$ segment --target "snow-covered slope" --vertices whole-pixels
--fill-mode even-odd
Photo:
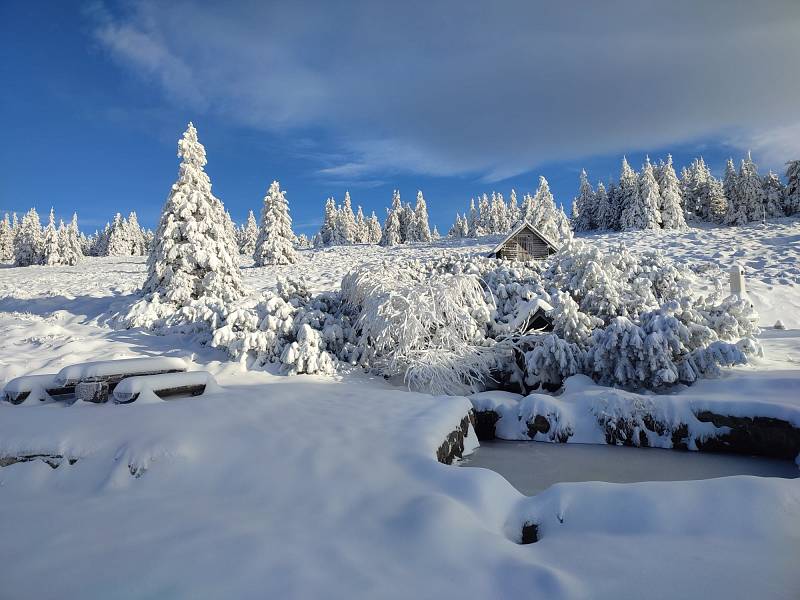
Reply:
[[[52,373],[76,362],[140,356],[179,356],[212,373],[223,389],[200,397],[133,405],[0,404],[0,456],[27,454],[63,455],[57,470],[38,460],[0,468],[0,598],[276,597],[377,598],[437,597],[660,598],[694,597],[797,598],[800,591],[800,480],[735,477],[707,481],[628,484],[559,484],[532,498],[523,497],[495,472],[441,465],[434,451],[470,407],[467,400],[409,393],[359,373],[330,378],[311,376],[285,377],[266,372],[246,373],[214,349],[187,345],[185,338],[109,329],[104,320],[142,284],[146,270],[142,258],[88,259],[77,267],[0,268],[0,383],[29,372]],[[769,323],[780,317],[789,329],[763,333],[764,359],[671,396],[671,401],[767,402],[775,412],[793,405],[800,377],[799,221],[782,220],[769,227],[694,230],[686,235],[647,232],[599,236],[599,243],[627,242],[635,248],[658,247],[713,279],[725,277],[731,259],[743,260],[754,302]],[[278,275],[305,274],[314,290],[332,289],[355,264],[449,252],[482,252],[496,240],[487,238],[477,245],[464,243],[385,248],[367,246],[300,251],[297,266],[253,268],[245,261],[244,282],[252,290],[272,288]],[[516,543],[526,520],[538,523],[542,540],[526,547]]]

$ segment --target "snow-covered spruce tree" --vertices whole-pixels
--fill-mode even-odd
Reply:
[[[748,222],[749,218],[746,204],[739,195],[739,188],[738,175],[733,164],[733,160],[729,158],[726,164],[726,168],[723,183],[723,188],[727,203],[727,207],[725,219],[725,223],[731,225],[742,225]]]
[[[148,301],[171,305],[173,311],[203,297],[228,303],[238,300],[245,294],[237,259],[230,254],[235,245],[227,230],[225,213],[221,203],[212,194],[210,179],[203,169],[207,161],[204,147],[198,140],[196,128],[190,123],[178,144],[178,156],[182,158],[178,177],[162,210],[152,249],[148,258],[148,275],[142,291]]]
[[[473,238],[484,234],[483,233],[480,223],[480,219],[478,211],[476,208],[474,198],[471,198],[469,212],[467,218],[467,230],[468,232],[467,237]]]
[[[336,227],[337,235],[339,244],[352,244],[356,242],[357,234],[355,216],[352,207],[351,196],[346,190],[343,205],[337,210]]]
[[[399,210],[387,209],[387,216],[383,228],[380,240],[380,245],[385,246],[394,246],[402,243],[401,233],[400,218],[398,213],[403,211],[401,207]]]
[[[615,182],[609,182],[607,193],[610,210],[606,229],[611,230],[621,230],[621,218],[623,207],[620,187]]]
[[[557,240],[565,240],[570,239],[574,236],[569,217],[567,216],[562,203],[561,203],[556,214],[556,220]]]
[[[742,160],[737,181],[737,194],[739,201],[743,206],[742,210],[746,213],[748,221],[760,221],[763,216],[764,209],[762,201],[763,199],[763,190],[761,177],[759,176],[757,167],[753,161],[749,151],[747,157]]]
[[[42,260],[43,264],[51,266],[64,264],[61,257],[58,231],[55,224],[55,217],[53,208],[51,206],[48,222],[44,232],[43,243]]]
[[[76,265],[84,255],[80,231],[79,231],[77,214],[74,212],[70,224],[63,228],[59,228],[59,243],[61,247],[60,253],[64,260],[64,264],[71,265]]]
[[[783,208],[784,202],[785,188],[776,173],[769,171],[767,175],[763,178],[762,187],[762,196],[766,218],[772,218],[781,217],[785,215]]]
[[[372,244],[377,244],[381,242],[382,230],[381,225],[374,211],[373,210],[367,224],[368,236],[367,243]]]
[[[438,226],[434,226],[434,228],[432,232],[431,233],[431,240],[433,241],[437,241],[441,239],[441,235],[438,230]]]
[[[492,214],[492,226],[495,233],[506,233],[510,230],[511,224],[507,205],[506,204],[502,193],[493,194],[491,210]]]
[[[5,213],[3,220],[0,223],[0,261],[7,262],[13,260],[14,256],[14,236],[8,213]]]
[[[247,220],[243,227],[241,228],[239,236],[239,250],[240,254],[251,256],[253,255],[258,238],[259,230],[258,224],[252,210],[249,210]]]
[[[43,260],[43,253],[44,249],[43,244],[42,229],[38,213],[33,207],[23,217],[16,230],[14,242],[14,262],[16,266],[27,266],[31,265],[42,264]]]
[[[355,243],[362,244],[369,243],[369,234],[367,222],[364,215],[362,207],[359,204],[357,211],[355,221]]]
[[[403,242],[401,227],[401,216],[403,209],[399,190],[394,190],[393,195],[391,208],[387,209],[387,216],[383,226],[380,244],[384,246],[391,246],[399,244]]]
[[[123,218],[120,213],[116,213],[113,221],[106,234],[105,253],[106,256],[132,256],[132,241],[129,228],[127,222]]]
[[[624,159],[620,182],[624,207],[621,217],[621,226],[623,230],[660,229],[661,218],[658,206],[661,202],[658,185],[655,179],[653,168],[648,158],[640,176],[638,178]]]
[[[792,215],[800,213],[800,160],[788,161],[786,173],[787,184],[784,197],[784,211],[786,215]]]
[[[448,237],[453,238],[458,238],[467,237],[465,232],[468,232],[468,227],[466,224],[466,220],[462,221],[462,216],[458,213],[457,213],[453,224],[448,232]]]
[[[595,213],[596,219],[596,229],[601,230],[607,230],[612,228],[611,225],[613,221],[614,212],[605,186],[601,180],[597,185],[595,192],[595,199],[596,209]]]
[[[663,229],[677,229],[681,230],[686,228],[686,224],[682,202],[679,182],[672,163],[672,156],[668,155],[665,163],[660,166],[658,171],[659,175],[658,181],[660,203],[659,207]]]
[[[129,215],[127,221],[127,226],[129,233],[129,237],[131,245],[131,254],[135,256],[143,256],[147,254],[148,250],[143,230],[138,221],[138,218],[135,211],[132,211]]]
[[[402,209],[398,214],[400,226],[400,235],[401,243],[416,241],[414,237],[415,233],[414,226],[414,211],[409,203],[405,203],[402,207]]]
[[[515,189],[512,189],[510,193],[507,207],[509,230],[515,227],[520,223],[521,213],[518,203],[517,196]]]
[[[297,258],[293,243],[295,238],[292,227],[288,203],[278,181],[273,181],[264,199],[262,208],[260,230],[253,256],[256,266],[294,264]],[[345,200],[350,200],[348,195]],[[349,213],[352,217],[352,209]]]
[[[326,201],[323,221],[318,236],[319,245],[327,246],[332,245],[336,242],[337,232],[336,234],[337,224],[337,211],[334,199],[330,196]]]
[[[707,217],[709,221],[716,223],[722,223],[724,222],[728,204],[724,194],[722,182],[715,177],[711,176],[705,181],[703,195],[707,205]]]
[[[413,237],[414,241],[427,242],[431,242],[431,233],[428,218],[427,206],[421,190],[419,190],[417,196],[416,205],[414,210]]]
[[[597,220],[593,215],[593,211],[595,210],[596,196],[588,179],[585,169],[581,171],[579,193],[573,200],[573,208],[574,218],[572,226],[576,232],[583,232],[595,229]]]
[[[561,217],[558,213],[553,196],[550,190],[549,185],[545,177],[539,176],[539,186],[530,204],[532,208],[532,214],[528,215],[529,223],[539,230],[544,235],[557,242],[561,239],[562,232],[559,226]],[[563,220],[568,221],[565,214]]]
[[[492,233],[491,227],[490,204],[488,195],[484,193],[480,198],[478,205],[478,216],[479,230],[483,232],[483,235],[487,235]]]

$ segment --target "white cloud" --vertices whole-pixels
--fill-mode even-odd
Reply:
[[[489,182],[518,174],[546,161],[661,147],[725,134],[735,128],[774,153],[794,150],[783,123],[795,123],[800,77],[794,76],[800,49],[800,1],[784,0],[761,2],[625,1],[564,3],[525,1],[497,3],[429,2],[363,3],[291,2],[286,4],[158,2],[145,0],[126,13],[96,17],[95,35],[116,59],[162,87],[171,101],[186,109],[212,111],[258,129],[288,131],[318,128],[337,145],[326,150],[349,158],[322,169],[322,176],[360,177],[379,169],[442,175],[477,173]]]
[[[741,132],[727,139],[727,144],[743,152],[751,151],[763,171],[770,169],[782,175],[785,171],[787,160],[800,158],[800,121],[773,128],[745,132]]]

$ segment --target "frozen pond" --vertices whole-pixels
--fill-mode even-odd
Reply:
[[[480,467],[490,469],[502,475],[521,492],[527,495],[533,495],[556,483],[565,482],[598,481],[624,483],[647,481],[672,481],[706,479],[736,475],[791,478],[800,477],[800,469],[791,461],[730,455],[601,445],[544,443],[540,442],[493,441],[482,442],[479,449],[458,464],[467,467]]]

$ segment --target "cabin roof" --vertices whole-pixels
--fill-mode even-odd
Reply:
[[[539,230],[528,222],[527,220],[524,220],[490,251],[488,255],[492,256],[498,253],[503,246],[510,240],[524,229],[527,228],[541,239],[551,248],[556,251],[560,248],[550,239]]]

